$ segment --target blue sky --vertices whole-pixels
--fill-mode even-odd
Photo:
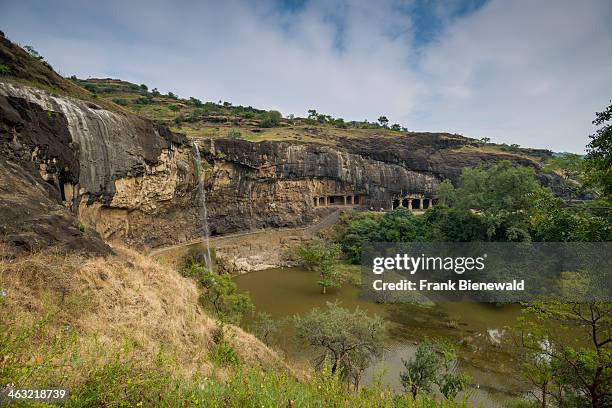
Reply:
[[[478,138],[489,137],[494,141],[582,153],[592,129],[593,112],[603,109],[612,97],[612,2],[605,0],[445,0],[327,1],[323,0],[197,1],[53,1],[0,1],[0,27],[10,39],[24,45],[33,45],[61,74],[83,77],[108,77],[119,78],[203,100],[221,100],[304,116],[309,108],[350,120],[374,119],[383,114],[411,130],[452,132]]]

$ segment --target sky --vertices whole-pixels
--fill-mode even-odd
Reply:
[[[381,114],[413,131],[450,132],[476,138],[488,137],[495,142],[582,153],[593,129],[594,112],[603,110],[612,98],[612,0],[384,0],[200,1],[116,0],[96,1],[0,0],[0,27],[10,39],[22,45],[32,45],[64,76],[118,78],[187,97],[279,110],[285,115],[306,116],[308,108],[348,120],[376,120]]]

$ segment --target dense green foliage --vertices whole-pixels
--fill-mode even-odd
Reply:
[[[595,187],[609,202],[612,196],[612,103],[604,111],[596,113],[596,118],[593,122],[594,125],[601,126],[594,134],[590,136],[591,140],[587,147],[586,166],[587,164],[587,178],[589,185]]]
[[[448,181],[443,182],[437,196],[438,203],[421,217],[402,207],[385,214],[356,214],[349,217],[338,239],[345,254],[354,263],[360,262],[362,244],[369,242],[407,242],[422,241],[445,242],[503,241],[544,241],[553,242],[586,241],[612,241],[612,227],[610,212],[605,201],[601,200],[577,207],[567,207],[561,198],[555,196],[547,189],[539,185],[531,168],[513,166],[510,162],[501,162],[489,168],[482,167],[465,169],[457,189]]]

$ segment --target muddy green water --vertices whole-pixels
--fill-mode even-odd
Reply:
[[[425,338],[446,340],[455,345],[459,351],[461,368],[471,374],[475,383],[470,399],[475,406],[494,407],[509,396],[522,393],[522,385],[515,380],[513,362],[501,350],[497,343],[503,332],[505,326],[513,324],[520,313],[520,308],[515,305],[499,306],[465,302],[443,302],[427,307],[415,305],[387,305],[371,303],[360,299],[357,285],[346,284],[343,288],[329,291],[325,296],[320,291],[315,273],[298,268],[264,270],[238,276],[234,279],[241,291],[248,292],[258,311],[269,312],[275,320],[283,321],[282,328],[273,343],[291,360],[303,363],[313,358],[312,351],[294,342],[294,328],[288,318],[296,314],[305,314],[316,307],[324,307],[327,301],[340,301],[343,306],[352,309],[359,307],[372,314],[377,314],[389,322],[389,337],[383,359],[372,365],[366,372],[362,384],[367,385],[378,379],[385,385],[398,392],[402,391],[399,374],[403,369],[402,360],[413,356],[417,343]]]

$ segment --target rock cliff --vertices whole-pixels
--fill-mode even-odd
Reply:
[[[115,239],[143,248],[187,241],[202,233],[200,200],[197,195],[197,174],[201,174],[207,196],[210,230],[213,235],[271,227],[292,227],[306,225],[330,211],[323,204],[345,204],[388,209],[395,199],[407,196],[433,198],[439,182],[446,178],[456,181],[463,167],[511,159],[523,165],[538,166],[532,160],[502,153],[485,153],[478,151],[470,140],[456,135],[430,134],[399,135],[395,138],[343,138],[334,146],[314,143],[273,141],[253,142],[237,139],[201,139],[192,141],[148,120],[127,113],[105,109],[94,103],[68,97],[62,97],[22,85],[0,82],[0,150],[4,171],[19,168],[18,174],[34,183],[47,198],[78,217],[86,227],[94,229],[105,239]],[[5,205],[0,211],[6,235],[16,242],[43,241],[38,235],[48,234],[48,228],[23,221],[28,218],[23,209]],[[196,171],[192,143],[198,143],[203,156],[202,171]]]

